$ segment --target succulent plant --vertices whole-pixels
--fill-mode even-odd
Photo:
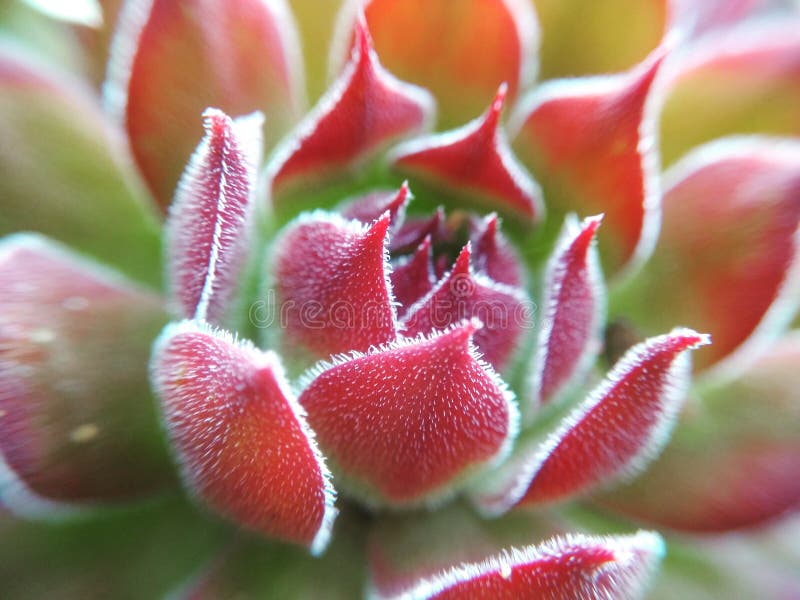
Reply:
[[[793,538],[800,492],[799,332],[800,266],[800,20],[797,4],[777,1],[616,0],[592,5],[578,0],[108,0],[30,5],[90,24],[52,20],[23,5],[5,6],[0,54],[0,169],[0,394],[0,577],[4,597],[353,598],[477,598],[798,597],[800,550]]]

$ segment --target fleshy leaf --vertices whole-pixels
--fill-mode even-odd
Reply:
[[[152,340],[166,319],[159,297],[43,238],[28,234],[7,237],[0,245],[0,502],[21,516],[41,517],[69,512],[90,505],[103,505],[147,496],[172,482],[170,463],[158,431],[158,422],[152,408],[145,366]]]
[[[531,222],[539,219],[543,213],[541,192],[537,184],[514,157],[504,133],[499,126],[501,112],[508,87],[503,83],[487,111],[481,116],[458,129],[413,140],[401,145],[392,151],[391,160],[395,168],[448,189],[467,193],[475,202],[496,210],[515,214]]]
[[[390,279],[395,299],[398,304],[398,316],[402,318],[408,309],[432,290],[435,283],[432,264],[431,249],[431,239],[428,235],[414,254],[398,261],[393,264]]]
[[[499,217],[493,213],[485,217],[477,227],[473,235],[474,261],[476,270],[485,274],[496,282],[520,288],[524,283],[522,262],[519,256],[505,238],[500,231]]]
[[[310,424],[317,433],[320,444],[344,482],[348,483],[355,494],[396,506],[416,505],[426,501],[431,502],[453,493],[454,487],[475,471],[502,458],[516,433],[517,411],[512,395],[488,366],[477,358],[471,340],[480,323],[466,321],[428,338],[406,339],[373,350],[366,355],[356,354],[316,368],[308,377],[309,383],[300,396],[300,402],[308,411]]]
[[[107,108],[126,130],[136,160],[151,190],[164,209],[169,205],[181,172],[202,134],[196,118],[209,106],[217,106],[232,116],[263,110],[270,116],[265,143],[269,147],[297,120],[304,102],[300,49],[294,25],[285,0],[131,0],[124,6],[112,44],[108,75],[103,92]]]
[[[604,226],[599,236],[600,253],[605,269],[613,275],[626,266],[632,270],[648,257],[657,238],[659,211],[658,160],[655,117],[647,105],[651,85],[666,54],[661,46],[648,59],[628,72],[616,75],[553,81],[545,83],[523,98],[511,119],[509,128],[516,135],[515,146],[526,163],[540,179],[543,186],[551,219],[558,221],[566,213],[605,214]]]
[[[616,72],[629,68],[644,58],[662,40],[669,16],[669,0],[604,0],[600,2],[587,2],[583,0],[530,0],[535,4],[542,30],[542,43],[540,53],[541,79],[548,80],[553,78]]]
[[[398,80],[382,67],[372,46],[372,41],[365,24],[359,21],[356,42],[349,61],[341,75],[306,118],[276,152],[267,169],[275,206],[280,209],[283,202],[288,202],[286,193],[309,188],[356,168],[385,148],[388,143],[403,137],[429,129],[435,108],[433,100],[425,90]]]
[[[263,116],[259,113],[233,121],[218,109],[207,109],[204,113],[205,137],[195,152],[181,179],[166,225],[167,249],[169,260],[171,294],[183,316],[219,323],[225,314],[247,254],[252,226],[250,222],[252,203],[261,151],[261,131]]]
[[[800,145],[796,141],[765,138],[727,138],[699,148],[674,167],[665,177],[662,229],[656,250],[646,269],[612,303],[613,311],[626,316],[647,335],[670,324],[679,323],[709,332],[714,337],[714,346],[697,353],[696,368],[703,369],[715,364],[720,371],[738,372],[738,365],[779,334],[800,302],[800,233]]]
[[[324,551],[337,510],[333,506],[335,495],[327,469],[305,420],[304,412],[290,391],[278,358],[274,353],[260,351],[250,344],[201,322],[186,321],[167,327],[155,345],[151,366],[152,383],[160,398],[167,431],[180,466],[185,485],[206,505],[244,527],[268,536],[308,546],[314,554]]]
[[[401,332],[407,337],[443,330],[465,319],[477,318],[485,325],[475,333],[475,345],[490,364],[500,371],[506,366],[514,351],[525,328],[532,325],[525,320],[528,298],[521,289],[497,283],[483,275],[475,273],[471,268],[471,244],[468,244],[460,253],[451,271],[443,277],[431,292],[407,310],[407,315],[401,325]]]
[[[428,217],[424,217],[410,218],[404,221],[403,225],[391,236],[390,243],[390,250],[394,253],[412,252],[422,244],[426,237],[431,237],[432,242],[436,242],[443,238],[446,218],[444,211],[440,206],[432,216]]]
[[[726,135],[748,133],[783,135],[800,135],[800,41],[796,33],[800,25],[800,18],[744,24],[736,28],[709,36],[678,57],[666,73],[664,84],[665,101],[661,116],[661,148],[665,165],[672,164],[686,152],[698,145]]]
[[[528,546],[520,549],[514,548],[476,563],[465,563],[420,581],[401,595],[375,593],[377,598],[405,598],[416,600],[459,600],[463,599],[502,600],[545,598],[564,600],[575,598],[598,600],[609,598],[633,599],[642,597],[651,578],[665,552],[664,543],[656,533],[641,531],[633,535],[610,537],[595,537],[576,535],[554,538],[537,546]]]
[[[536,57],[539,40],[538,22],[529,0],[487,0],[480,2],[464,0],[350,0],[343,8],[333,50],[335,59],[341,57],[351,42],[354,17],[362,6],[374,39],[377,52],[391,72],[432,92],[441,108],[440,127],[456,127],[487,105],[500,82],[508,82],[511,99],[533,82],[537,70]]]
[[[0,49],[0,137],[5,141],[0,146],[0,196],[3,200],[0,215],[0,234],[23,230],[38,231],[113,265],[139,280],[155,286],[160,284],[160,230],[156,213],[129,177],[122,141],[109,130],[91,93],[64,75],[22,56],[18,50],[2,45]]]
[[[398,191],[390,192],[377,191],[349,202],[338,211],[344,218],[357,220],[364,224],[368,224],[378,219],[386,212],[390,213],[392,230],[399,228],[405,219],[405,209],[412,198],[407,183],[403,183]]]
[[[597,254],[593,241],[602,220],[601,216],[587,218],[580,226],[574,218],[568,217],[559,243],[548,264],[544,290],[542,326],[539,335],[537,352],[533,369],[532,398],[536,406],[553,400],[574,380],[585,375],[600,349],[605,299],[602,276],[600,272]]]
[[[500,513],[512,507],[558,501],[623,477],[630,477],[654,459],[666,444],[683,401],[690,375],[690,365],[686,351],[708,343],[708,338],[689,330],[675,330],[671,334],[651,339],[629,350],[609,374],[603,383],[564,419],[560,427],[541,443],[533,443],[519,449],[487,486],[475,494],[476,503],[488,513]]]
[[[688,404],[670,444],[662,455],[643,474],[628,485],[598,497],[599,503],[637,519],[677,529],[699,531],[725,531],[735,528],[760,525],[800,506],[800,479],[796,476],[800,455],[800,378],[797,373],[800,362],[800,332],[792,332],[732,381],[723,386],[703,392],[700,405]]]
[[[363,226],[356,221],[347,221],[334,214],[317,212],[302,216],[288,228],[275,245],[275,279],[278,298],[285,321],[282,333],[287,345],[298,345],[321,357],[350,351],[365,351],[372,346],[390,342],[396,338],[396,318],[388,275],[386,239],[391,217],[388,211],[370,226]]]

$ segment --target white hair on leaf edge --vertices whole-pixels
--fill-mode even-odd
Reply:
[[[577,548],[591,549],[599,546],[612,551],[615,560],[605,563],[594,571],[594,578],[586,578],[587,573],[581,573],[581,583],[586,586],[581,592],[590,592],[596,590],[593,586],[600,577],[606,576],[627,593],[626,597],[635,597],[643,592],[649,579],[667,551],[662,538],[657,533],[641,530],[632,535],[620,536],[589,536],[581,534],[570,534],[555,537],[541,544],[507,550],[478,562],[463,563],[421,580],[397,594],[381,594],[376,588],[374,582],[370,583],[368,597],[374,600],[426,600],[458,585],[496,572],[505,578],[517,568],[559,556]]]
[[[480,463],[468,466],[460,477],[443,485],[438,489],[426,494],[419,501],[403,502],[398,505],[406,508],[421,507],[436,508],[455,496],[478,474],[496,467],[504,462],[510,454],[520,430],[520,414],[514,393],[491,365],[484,360],[469,336],[468,353],[471,359],[477,363],[504,398],[508,414],[508,422],[506,436],[495,455]],[[310,368],[299,378],[295,387],[295,395],[299,398],[306,389],[321,375],[344,364],[367,357],[433,341],[467,325],[479,329],[484,326],[477,317],[449,325],[446,329],[427,334],[421,333],[413,337],[400,336],[393,342],[374,346],[366,352],[353,351],[348,353],[333,355],[330,359],[320,361]],[[365,488],[354,494],[360,499],[374,506],[387,505],[385,499],[373,490]],[[356,485],[365,486],[362,481]]]
[[[673,359],[664,376],[664,382],[659,391],[659,409],[655,424],[650,426],[646,440],[635,453],[617,464],[610,475],[601,481],[592,482],[587,489],[608,486],[636,475],[660,454],[668,440],[689,386],[691,375],[691,364],[689,350],[710,343],[710,337],[684,328],[676,328],[670,334],[651,338],[629,349],[600,384],[576,407],[563,419],[558,427],[543,440],[536,440],[520,449],[503,468],[503,472],[495,474],[483,487],[476,487],[472,494],[473,502],[485,516],[498,516],[516,505],[525,495],[545,462],[557,448],[568,433],[581,423],[588,414],[601,404],[611,390],[632,370],[647,358],[652,347],[671,337],[684,335],[699,337],[698,342],[682,351]]]
[[[269,159],[264,171],[264,179],[268,182],[268,187],[272,190],[274,180],[284,166],[307,139],[314,134],[320,121],[333,112],[350,86],[360,65],[361,51],[359,44],[355,44],[344,69],[311,110],[303,119],[284,139],[276,148]],[[367,59],[378,80],[392,91],[408,97],[420,106],[423,114],[423,121],[416,131],[427,131],[431,129],[435,120],[436,106],[433,96],[424,88],[399,80],[381,66],[374,49],[370,48]],[[370,152],[372,148],[362,148],[360,155],[349,159],[357,163],[363,159],[363,155]]]
[[[558,298],[566,273],[562,272],[560,260],[572,245],[576,237],[591,221],[601,219],[603,215],[588,217],[579,223],[577,216],[573,213],[568,213],[545,272],[543,291],[546,296],[543,301],[544,313],[541,318],[529,384],[532,413],[542,405],[541,387],[556,314],[559,307]],[[563,383],[550,401],[557,402],[571,386],[588,372],[591,367],[600,343],[604,322],[603,318],[606,310],[606,293],[595,235],[588,250],[586,258],[589,283],[594,301],[594,309],[590,331],[590,336],[568,380]]]
[[[280,390],[291,410],[299,427],[305,438],[318,466],[323,482],[324,512],[320,526],[310,546],[310,552],[314,555],[319,555],[324,551],[330,540],[333,523],[338,513],[335,504],[337,494],[332,482],[333,477],[327,466],[325,458],[318,446],[315,433],[307,423],[305,409],[299,404],[286,377],[284,369],[277,354],[272,351],[261,351],[251,341],[239,338],[236,334],[214,326],[204,321],[188,319],[168,324],[154,342],[150,369],[152,382],[159,382],[160,376],[155,372],[157,368],[155,358],[161,356],[173,339],[184,334],[197,334],[207,336],[243,351],[255,368],[269,368],[273,374]],[[195,476],[190,473],[173,447],[173,454],[180,469],[187,488],[193,491],[197,489]],[[162,424],[168,429],[167,419],[162,419]]]
[[[142,32],[150,18],[153,5],[155,0],[125,0],[118,17],[110,47],[105,80],[102,86],[102,102],[105,110],[114,122],[124,128],[126,117],[130,79]]]

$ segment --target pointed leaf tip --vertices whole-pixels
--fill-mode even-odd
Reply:
[[[551,81],[539,87],[522,100],[511,118],[509,127],[515,135],[515,147],[524,161],[542,181],[548,200],[548,211],[558,216],[573,212],[588,214],[604,212],[606,217],[599,241],[604,266],[611,275],[624,269],[633,270],[651,253],[657,237],[660,207],[656,118],[649,102],[651,87],[667,52],[667,45],[662,45],[634,69],[622,74]]]
[[[393,232],[401,227],[405,219],[405,210],[413,197],[406,180],[397,191],[389,192],[377,191],[348,202],[339,209],[339,213],[346,218],[357,220],[365,224],[369,224],[379,218],[385,211],[389,211],[391,218],[391,228]]]
[[[465,600],[469,599],[490,600],[511,600],[521,598],[579,598],[589,600],[612,598],[636,599],[642,597],[665,552],[664,544],[660,536],[652,532],[640,531],[634,535],[609,537],[588,536],[575,534],[551,539],[537,546],[514,548],[476,563],[464,563],[422,580],[400,594],[382,594],[379,589],[376,597],[382,599],[406,598],[416,600]]]
[[[537,351],[533,367],[532,396],[535,405],[548,402],[559,395],[570,383],[583,377],[591,366],[601,347],[601,331],[605,306],[605,293],[596,250],[592,244],[603,216],[588,217],[579,226],[572,217],[568,217],[559,241],[547,267],[543,304],[545,312],[539,334]]]
[[[276,354],[260,351],[250,344],[200,322],[186,321],[167,327],[156,343],[151,361],[151,380],[159,397],[168,435],[179,462],[185,484],[206,505],[237,523],[262,534],[309,547],[313,553],[321,552],[327,544],[336,510],[333,505],[335,497],[329,474],[305,419],[305,414],[292,395]]]
[[[389,270],[386,239],[392,216],[388,210],[370,225],[362,225],[356,221],[347,221],[335,214],[318,211],[300,217],[290,225],[276,244],[275,276],[277,296],[285,314],[286,324],[283,334],[287,345],[299,346],[320,357],[351,351],[366,351],[372,346],[390,342],[395,339],[397,330],[393,296],[388,277]]]
[[[258,164],[260,160],[263,115],[256,113],[233,121],[221,110],[210,108],[202,112],[206,134],[191,159],[180,181],[166,225],[167,248],[171,294],[182,315],[219,323],[224,316],[238,283],[238,278],[247,256],[252,225],[251,220],[252,198],[255,190]]]
[[[392,151],[390,159],[395,168],[410,175],[415,175],[451,190],[461,190],[478,203],[493,209],[518,215],[531,222],[538,220],[543,214],[541,192],[532,177],[516,159],[500,126],[499,121],[506,94],[506,87],[504,83],[499,89],[494,100],[484,114],[458,129],[413,140],[402,144]]]
[[[435,108],[434,100],[425,90],[398,80],[382,67],[374,50],[365,23],[359,22],[356,29],[358,43],[354,46],[349,60],[340,76],[307,117],[277,151],[268,168],[273,203],[279,208],[286,202],[290,192],[316,186],[328,179],[340,176],[373,157],[393,141],[430,128]]]
[[[482,326],[477,319],[457,323],[443,332],[426,337],[406,339],[372,350],[366,355],[352,355],[315,368],[307,377],[310,382],[299,397],[308,412],[309,422],[317,433],[320,444],[335,467],[340,482],[346,482],[355,494],[395,506],[417,505],[451,495],[464,478],[504,455],[516,433],[517,413],[512,396],[492,370],[476,358],[470,339]]]
[[[485,326],[476,334],[475,344],[484,357],[494,368],[501,370],[507,365],[517,346],[523,332],[530,324],[525,321],[527,297],[521,289],[497,283],[485,276],[474,272],[471,266],[472,243],[468,242],[458,256],[450,272],[444,276],[430,292],[409,309],[400,327],[404,336],[411,336],[443,330],[467,318],[479,318]]]
[[[710,343],[710,338],[687,329],[676,329],[670,334],[650,339],[630,349],[598,387],[562,421],[562,425],[543,442],[520,448],[484,488],[475,494],[477,504],[489,513],[499,513],[517,505],[530,505],[561,500],[623,477],[630,477],[639,472],[660,453],[667,441],[684,398],[690,375],[690,367],[687,351]]]
[[[344,2],[335,39],[334,63],[341,61],[353,40],[352,32],[358,18],[358,10],[362,9],[372,35],[377,52],[388,69],[402,78],[430,90],[441,107],[441,124],[443,128],[451,128],[473,116],[490,102],[501,81],[508,81],[510,101],[515,99],[518,92],[530,85],[535,77],[539,30],[534,7],[528,0],[485,0],[477,3],[466,0],[373,0],[365,1]]]

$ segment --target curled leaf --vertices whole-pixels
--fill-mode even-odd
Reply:
[[[246,259],[252,226],[250,221],[253,196],[261,150],[261,128],[264,117],[258,113],[233,121],[218,109],[208,109],[203,113],[206,135],[190,161],[179,184],[166,226],[171,294],[179,306],[183,316],[217,323],[224,315],[237,284],[237,280]]]

